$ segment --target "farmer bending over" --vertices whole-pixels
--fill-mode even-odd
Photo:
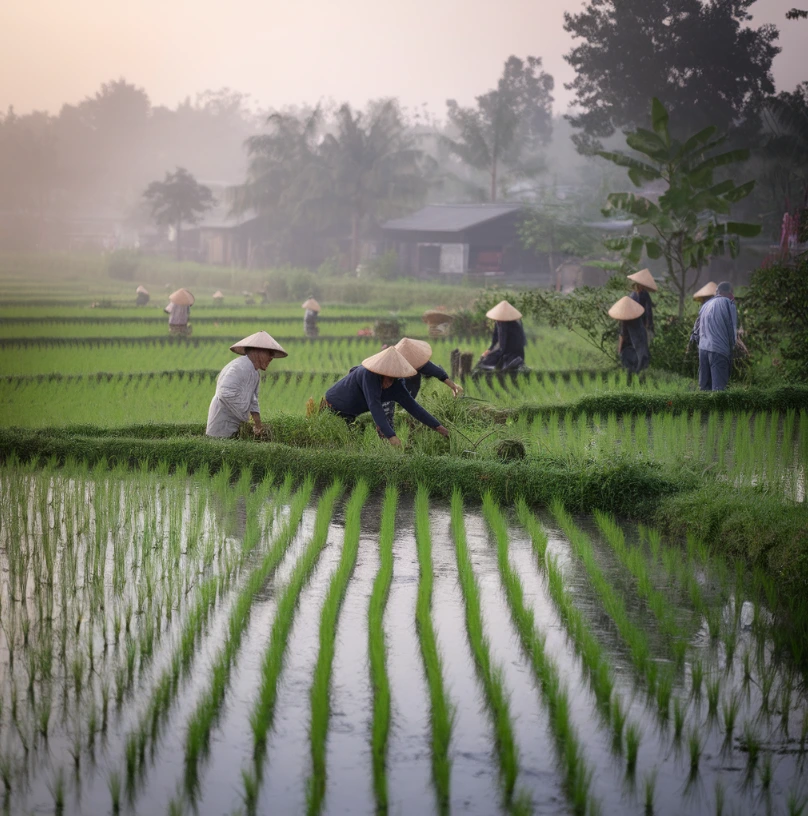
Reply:
[[[376,425],[377,431],[381,437],[389,440],[396,447],[402,445],[382,408],[382,401],[390,400],[397,403],[415,418],[444,436],[449,436],[448,430],[435,418],[416,402],[402,381],[401,377],[412,377],[417,373],[395,347],[390,347],[366,359],[328,390],[325,396],[327,407],[350,424],[361,414],[369,411]]]
[[[284,349],[266,331],[260,331],[230,347],[231,351],[241,356],[233,360],[224,367],[217,378],[216,390],[209,409],[206,434],[212,437],[231,437],[237,434],[240,424],[253,416],[254,432],[259,433],[262,429],[258,399],[259,371],[265,371],[272,359],[288,356]]]

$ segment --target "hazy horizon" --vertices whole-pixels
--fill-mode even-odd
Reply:
[[[96,92],[102,83],[123,78],[147,91],[153,105],[172,107],[200,92],[227,87],[249,95],[254,106],[265,109],[332,99],[362,107],[370,99],[393,95],[411,109],[425,104],[432,113],[443,117],[447,97],[465,104],[495,85],[507,56],[539,56],[555,79],[555,113],[566,111],[572,96],[563,87],[575,74],[563,58],[574,42],[563,29],[563,11],[579,11],[584,2],[507,0],[494,4],[478,0],[412,1],[404,10],[381,6],[369,0],[338,5],[316,0],[305,5],[268,5],[257,0],[233,0],[226,14],[211,0],[173,6],[154,0],[142,0],[137,6],[115,7],[100,0],[26,0],[0,12],[0,112],[12,105],[19,114],[41,109],[56,115],[64,104],[75,104]],[[778,90],[789,90],[807,78],[802,43],[808,35],[807,21],[786,21],[785,14],[795,0],[759,0],[753,7],[753,25],[776,23],[783,52],[775,59],[773,71]]]

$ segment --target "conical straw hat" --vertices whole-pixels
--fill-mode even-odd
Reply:
[[[414,376],[417,372],[397,349],[392,346],[362,361],[362,365],[371,372],[384,376],[396,378],[404,378]]]
[[[712,297],[714,297],[717,289],[717,284],[711,281],[706,284],[693,295],[693,299],[697,301],[702,302]]]
[[[422,317],[422,321],[430,325],[439,325],[443,323],[447,323],[453,321],[453,316],[438,310],[427,310]]]
[[[148,295],[149,293],[147,289],[143,286],[139,285],[136,290],[137,295],[138,294],[144,294]]]
[[[183,305],[190,306],[194,304],[195,299],[192,293],[186,289],[181,288],[173,292],[169,297],[169,301],[177,305]]]
[[[658,291],[658,286],[649,270],[647,268],[627,276],[627,278],[639,284],[645,288],[654,291]]]
[[[523,315],[505,299],[498,304],[486,313],[486,317],[496,321],[505,322],[520,320]]]
[[[213,299],[224,298],[224,297],[223,293],[219,290],[218,290],[212,295]]]
[[[623,321],[635,319],[644,315],[645,309],[638,302],[627,296],[624,296],[613,305],[608,311],[608,315],[614,319]]]
[[[407,361],[411,365],[416,369],[420,369],[430,360],[432,353],[432,348],[428,342],[404,337],[394,346]]]
[[[265,331],[259,331],[243,339],[230,347],[230,350],[243,356],[248,348],[268,349],[274,353],[273,356],[279,358],[286,357],[289,355],[276,340]]]
[[[302,304],[302,308],[311,310],[319,313],[321,309],[320,304],[313,298],[309,298]]]

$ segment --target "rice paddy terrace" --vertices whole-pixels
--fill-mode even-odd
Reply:
[[[372,307],[337,307],[316,341],[304,339],[298,305],[200,310],[192,338],[166,339],[163,319],[133,309],[21,304],[41,300],[38,291],[18,285],[0,311],[0,799],[7,813],[292,813],[795,814],[805,812],[808,726],[806,614],[785,587],[791,551],[777,537],[783,520],[805,520],[805,466],[808,461],[808,395],[803,388],[696,395],[690,381],[663,372],[629,382],[573,335],[528,325],[530,375],[466,379],[464,397],[455,401],[441,384],[426,384],[422,400],[452,431],[448,441],[396,417],[403,453],[385,448],[368,423],[350,432],[336,417],[306,411],[346,369],[378,350],[378,341],[355,336],[375,319]],[[260,396],[269,442],[204,439],[204,421],[217,372],[232,357],[226,346],[257,327],[269,330],[290,351],[262,380]],[[715,517],[759,521],[758,558],[726,544],[744,536],[744,521],[706,523]],[[435,360],[446,367],[455,346],[481,352],[485,340],[434,341]],[[416,310],[404,315],[410,334],[426,337]]]

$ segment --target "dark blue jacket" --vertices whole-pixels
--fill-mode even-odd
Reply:
[[[496,359],[506,362],[515,357],[520,357],[524,359],[526,339],[521,320],[515,321],[496,321],[489,351],[496,355]],[[493,362],[493,356],[488,362]]]
[[[654,305],[649,293],[644,289],[639,292],[633,292],[629,296],[645,308],[645,314],[643,320],[646,330],[652,332],[654,331],[654,326],[653,313]]]
[[[386,438],[395,436],[395,432],[386,417],[382,408],[382,399],[396,402],[416,419],[429,427],[437,428],[441,423],[416,402],[401,380],[395,380],[389,388],[382,390],[382,375],[376,374],[360,365],[326,391],[325,400],[335,409],[348,416],[355,416],[370,411],[376,425]]]
[[[420,390],[422,382],[422,376],[430,377],[434,377],[443,382],[450,377],[443,368],[429,361],[425,365],[418,369],[416,375],[402,380],[412,397],[416,398]],[[385,396],[385,400],[390,399]]]

